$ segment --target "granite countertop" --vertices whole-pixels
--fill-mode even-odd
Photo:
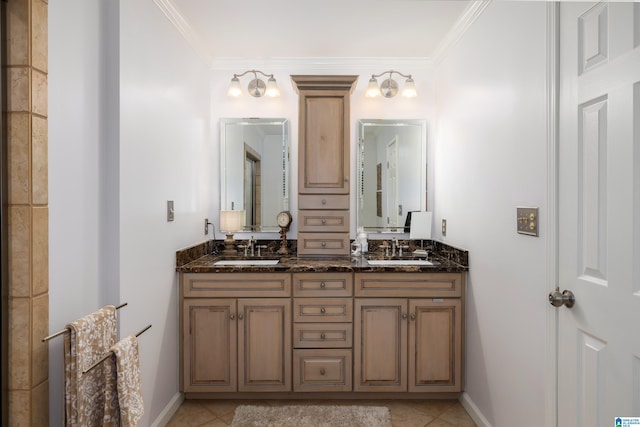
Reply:
[[[249,273],[272,272],[400,272],[462,272],[468,270],[468,251],[451,247],[440,242],[431,242],[431,255],[428,260],[434,265],[404,265],[400,266],[380,265],[372,265],[368,263],[368,259],[391,259],[378,251],[364,255],[329,258],[315,258],[281,257],[274,254],[267,253],[260,257],[251,257],[245,258],[241,256],[234,259],[280,259],[276,265],[215,265],[216,262],[226,258],[219,255],[214,243],[205,242],[205,247],[193,247],[177,253],[177,271],[183,273],[219,273],[238,272]],[[394,259],[412,259],[411,255],[400,257],[394,257]]]

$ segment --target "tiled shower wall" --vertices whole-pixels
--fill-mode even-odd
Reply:
[[[6,359],[8,363],[8,425],[45,426],[49,424],[48,383],[48,346],[41,341],[48,333],[49,310],[48,223],[48,130],[47,122],[48,0],[3,0],[4,28],[3,76],[6,80],[6,101],[3,105],[3,124],[7,141],[6,171],[8,244],[8,345]]]

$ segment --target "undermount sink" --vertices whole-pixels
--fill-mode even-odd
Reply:
[[[429,261],[421,259],[404,259],[402,260],[369,260],[367,261],[369,265],[380,266],[430,266],[434,264]]]
[[[279,259],[259,260],[252,260],[221,260],[214,263],[214,265],[225,266],[262,266],[275,265],[279,263]]]

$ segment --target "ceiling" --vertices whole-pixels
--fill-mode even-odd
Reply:
[[[212,58],[377,58],[431,58],[439,45],[472,1],[391,0],[272,0],[268,1],[248,0],[164,0],[170,2],[187,23],[202,49]]]

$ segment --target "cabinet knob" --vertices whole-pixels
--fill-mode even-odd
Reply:
[[[324,376],[326,372],[327,371],[323,368],[320,369],[320,374]]]
[[[402,314],[402,319],[407,319],[407,314],[405,313]]]
[[[326,339],[326,337],[325,333],[321,333],[320,337],[322,340]]]
[[[326,286],[325,282],[321,282],[320,287],[324,289]]]
[[[230,320],[234,320],[235,319],[235,315],[233,313],[229,315]]]
[[[322,205],[326,205],[327,202],[326,199],[322,199],[321,201]]]
[[[237,315],[238,319],[239,320],[243,320],[243,314],[239,314]]]
[[[415,322],[416,316],[413,312],[410,317],[410,318],[413,322],[414,320]]]
[[[324,307],[323,306],[320,310],[322,314],[323,312],[323,315],[326,311]]]
[[[320,244],[324,247],[326,247],[326,241],[324,241]]]
[[[326,224],[326,219],[322,219],[321,222],[323,225]]]

